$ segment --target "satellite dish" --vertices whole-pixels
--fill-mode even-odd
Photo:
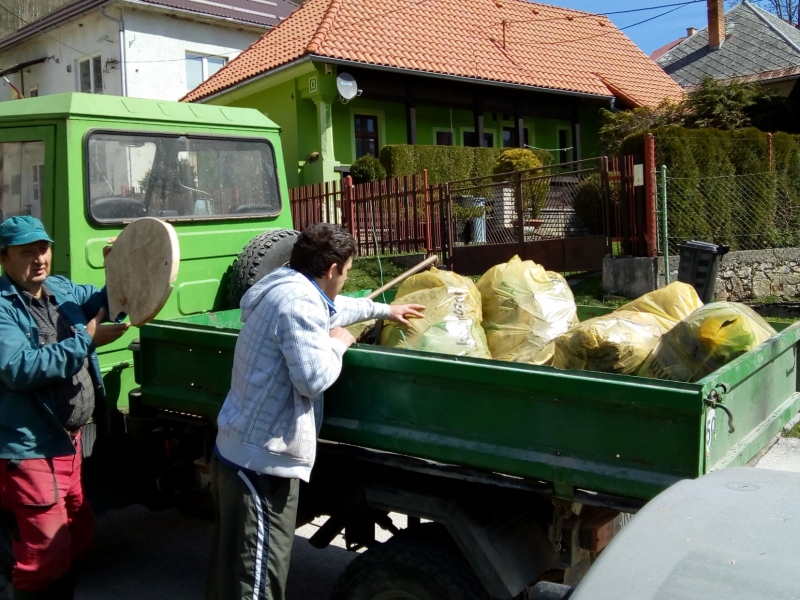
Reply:
[[[359,95],[359,91],[357,87],[357,84],[353,76],[348,73],[343,72],[338,75],[336,83],[338,92],[344,102],[347,102]]]

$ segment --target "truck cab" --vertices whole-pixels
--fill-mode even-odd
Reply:
[[[167,320],[227,308],[232,265],[242,248],[254,237],[274,228],[292,229],[278,126],[257,110],[76,93],[67,93],[0,103],[0,220],[21,214],[40,218],[54,241],[52,274],[66,276],[76,282],[105,285],[102,248],[130,222],[145,215],[171,222],[180,240],[181,264],[174,291],[160,315]],[[134,328],[121,339],[98,352],[111,410],[127,411],[128,391],[134,386],[130,344],[138,334]]]

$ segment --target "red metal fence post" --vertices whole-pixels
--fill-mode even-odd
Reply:
[[[645,141],[645,154],[644,161],[645,183],[645,229],[646,251],[648,257],[657,257],[657,198],[655,144],[655,137],[651,134],[647,134]]]

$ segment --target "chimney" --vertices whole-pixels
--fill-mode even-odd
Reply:
[[[693,27],[689,27],[686,31],[687,31],[687,37],[692,37],[697,31],[697,29]]]
[[[718,50],[725,38],[725,33],[724,0],[707,0],[709,47],[712,50]]]

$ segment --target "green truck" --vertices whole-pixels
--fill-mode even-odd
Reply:
[[[367,549],[344,571],[334,592],[335,600],[455,600],[527,598],[532,583],[544,579],[576,583],[627,517],[673,482],[756,460],[800,410],[797,364],[800,324],[785,328],[769,341],[697,383],[689,384],[413,352],[359,344],[346,353],[342,375],[325,397],[325,410],[316,468],[301,494],[300,525],[322,515],[329,517],[310,541],[323,548],[342,532],[349,550]],[[201,512],[208,506],[207,461],[213,444],[215,417],[229,389],[233,351],[240,325],[237,301],[245,289],[287,258],[293,239],[278,128],[256,110],[70,94],[0,104],[0,136],[4,162],[1,207],[6,217],[24,210],[41,217],[54,235],[54,271],[80,282],[103,283],[102,246],[128,222],[145,215],[166,219],[176,227],[183,259],[173,295],[158,319],[100,354],[109,400],[102,434],[86,470],[102,475],[103,488],[118,486],[131,498],[155,506],[175,505]],[[6,192],[38,190],[11,207]],[[376,526],[393,533],[389,542],[377,543]],[[582,307],[578,316],[586,319],[604,310]],[[394,512],[406,516],[404,528],[391,519]]]

